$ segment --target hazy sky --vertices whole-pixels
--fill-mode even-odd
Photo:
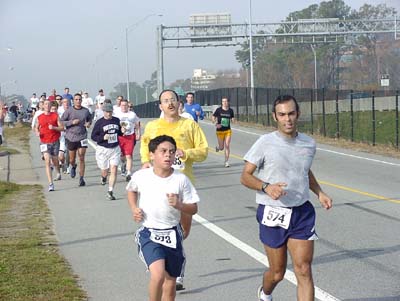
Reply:
[[[167,26],[188,25],[190,14],[230,12],[233,24],[248,21],[249,0],[210,0],[186,1],[170,0],[166,1],[106,0],[0,0],[0,82],[2,90],[9,94],[15,93],[22,94],[29,98],[32,93],[49,92],[54,87],[60,94],[65,86],[69,86],[73,93],[79,90],[88,90],[93,98],[101,86],[107,95],[117,83],[126,81],[125,44],[125,28],[137,22],[149,14],[162,14],[162,17],[153,16],[138,25],[129,32],[130,64],[130,79],[141,84],[144,80],[149,79],[151,74],[156,68],[156,26],[160,24]],[[166,49],[164,53],[165,83],[168,84],[177,79],[191,77],[194,68],[217,70],[236,69],[240,67],[233,56],[236,48],[219,47],[213,48],[179,49]],[[252,0],[252,22],[270,22],[282,20],[291,12],[305,8],[312,4],[322,2],[307,0],[282,0],[278,1],[260,0]],[[372,4],[386,3],[400,10],[400,0],[388,0],[384,1],[372,0],[346,0],[347,4],[356,9],[366,2]],[[6,47],[12,47],[13,51],[8,51]]]

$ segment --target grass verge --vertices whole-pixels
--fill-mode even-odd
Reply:
[[[77,280],[64,257],[60,255],[56,239],[52,230],[50,214],[42,191],[42,187],[38,185],[18,185],[14,183],[0,182],[0,300],[15,301],[22,301],[87,300],[86,294],[79,286]],[[29,134],[31,129],[29,124],[16,124],[15,128],[5,128],[4,133],[6,144],[0,147],[0,150],[7,150],[11,153],[29,153]]]

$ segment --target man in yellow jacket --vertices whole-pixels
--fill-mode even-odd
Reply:
[[[171,136],[176,140],[177,146],[175,161],[172,167],[183,172],[191,181],[194,185],[193,162],[200,162],[206,160],[208,153],[208,144],[205,136],[202,130],[198,124],[192,120],[184,118],[179,115],[179,98],[176,92],[172,90],[165,90],[160,93],[159,100],[159,105],[160,109],[163,113],[163,117],[150,122],[146,125],[144,133],[142,136],[140,151],[142,164],[142,168],[147,168],[151,166],[148,145],[150,140],[161,135],[167,135]],[[193,216],[182,214],[181,220],[181,224],[185,239],[189,234]],[[183,283],[178,277],[177,282],[177,290],[183,289]]]

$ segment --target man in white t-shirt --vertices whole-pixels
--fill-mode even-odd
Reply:
[[[92,98],[90,97],[89,96],[88,92],[84,92],[82,96],[82,106],[88,109],[91,115],[93,115],[95,110],[94,109],[94,103]]]
[[[316,150],[315,141],[310,137],[297,131],[297,124],[300,113],[298,103],[292,95],[283,95],[276,98],[273,107],[273,117],[277,124],[277,131],[261,136],[244,156],[245,164],[241,177],[241,183],[245,186],[256,191],[256,202],[258,206],[256,217],[259,224],[259,236],[267,256],[270,268],[264,273],[262,285],[258,289],[258,300],[265,301],[272,301],[272,292],[276,286],[283,278],[287,265],[287,252],[290,252],[298,285],[297,296],[298,300],[314,300],[314,288],[311,265],[314,251],[314,240],[318,239],[315,229],[315,209],[310,202],[309,190],[313,191],[317,196],[323,208],[328,209],[332,208],[332,199],[324,193],[310,169]]]
[[[126,181],[129,181],[131,179],[133,158],[133,153],[136,142],[140,140],[140,120],[134,111],[129,111],[129,106],[128,101],[123,99],[120,104],[120,110],[114,111],[114,116],[120,119],[120,123],[122,128],[124,128],[125,136],[118,136],[119,145],[121,150],[122,168],[121,166],[123,176],[126,176]]]
[[[103,89],[101,89],[100,88],[99,93],[95,98],[95,105],[96,109],[101,109],[100,106],[101,105],[103,104],[106,98],[104,94]]]
[[[38,106],[39,100],[39,98],[37,98],[36,93],[33,93],[31,98],[30,99],[30,107],[32,111],[32,114],[33,116],[36,111]]]
[[[116,102],[114,106],[113,107],[113,114],[114,116],[118,115],[121,109],[120,107],[121,103],[122,99],[123,101],[123,96],[119,96],[116,98]]]

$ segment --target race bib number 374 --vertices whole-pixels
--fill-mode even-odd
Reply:
[[[262,224],[263,224],[270,227],[281,227],[285,229],[288,229],[291,217],[292,212],[292,208],[276,207],[268,206],[266,205],[264,209],[263,219],[262,220]]]

